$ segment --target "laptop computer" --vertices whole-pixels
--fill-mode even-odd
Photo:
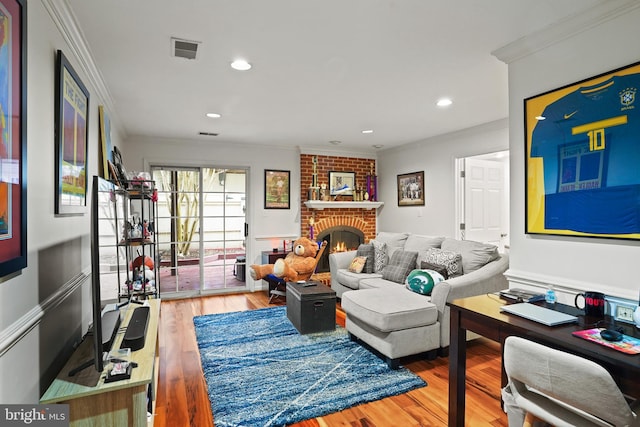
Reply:
[[[515,304],[505,305],[500,308],[500,310],[507,313],[514,314],[533,321],[550,326],[554,326],[562,324],[577,322],[578,318],[575,316],[564,313],[529,303],[517,303]]]

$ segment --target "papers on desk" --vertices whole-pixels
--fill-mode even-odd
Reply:
[[[500,308],[501,311],[516,315],[549,326],[554,326],[562,324],[577,322],[578,318],[575,316],[564,313],[529,303],[517,303],[515,304],[505,305]]]

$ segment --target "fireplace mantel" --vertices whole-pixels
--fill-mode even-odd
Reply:
[[[332,208],[349,208],[362,209],[367,210],[376,209],[384,205],[384,202],[353,201],[304,201],[304,205],[311,209],[320,210]]]

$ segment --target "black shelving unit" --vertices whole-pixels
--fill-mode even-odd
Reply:
[[[115,210],[122,213],[122,218],[116,218],[117,235],[119,239],[118,248],[124,250],[125,266],[124,270],[118,266],[118,299],[145,299],[151,297],[160,298],[160,290],[159,265],[160,260],[156,236],[157,218],[157,192],[154,181],[148,180],[134,180],[123,183],[123,188],[116,190],[118,194],[122,198],[121,209]]]

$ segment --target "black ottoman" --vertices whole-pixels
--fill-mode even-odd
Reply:
[[[306,334],[310,333],[335,330],[336,322],[336,293],[330,288],[318,282],[308,282],[303,284],[288,282],[286,286],[287,316],[291,322],[301,334]]]

